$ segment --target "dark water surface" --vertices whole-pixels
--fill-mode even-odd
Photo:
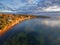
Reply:
[[[29,20],[23,21],[23,22],[18,24],[8,31],[4,36],[0,37],[0,44],[4,44],[2,43],[8,39],[8,38],[13,36],[20,32],[24,32],[28,34],[28,33],[32,32],[34,36],[35,35],[36,35],[36,32],[42,39],[43,40],[46,42],[42,45],[60,45],[60,19],[58,15],[58,17],[48,18],[43,19],[41,18],[37,18]],[[33,33],[34,31],[35,33]],[[32,34],[31,33],[31,35],[32,35]],[[38,43],[38,45],[39,45],[39,44]]]

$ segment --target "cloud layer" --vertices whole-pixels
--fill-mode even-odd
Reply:
[[[60,11],[60,0],[0,0],[0,3],[2,3],[3,5],[0,4],[0,10],[3,8],[4,11],[4,8],[10,8],[5,10],[14,10],[14,11],[16,10],[19,11],[19,10],[42,10],[42,11]],[[4,6],[3,6],[4,5]]]

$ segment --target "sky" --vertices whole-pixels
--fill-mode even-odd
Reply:
[[[13,11],[17,10],[16,11],[24,10],[22,11],[27,10],[31,11],[29,10],[37,11],[35,10],[40,11],[60,11],[60,0],[0,0],[0,13],[2,9],[2,13],[5,9],[5,11],[10,11],[8,12]]]

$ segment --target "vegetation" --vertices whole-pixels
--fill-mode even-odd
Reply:
[[[23,14],[25,15],[21,14],[2,14],[1,12],[0,17],[0,35],[5,34],[3,33],[7,33],[5,32],[9,30],[7,29],[9,29],[13,26],[18,23],[20,23],[25,20],[29,20],[33,18],[50,18],[46,16],[37,16],[31,15],[27,15]],[[3,31],[2,32],[2,30],[3,30]]]
[[[19,14],[0,14],[0,30],[3,30],[5,26],[8,26],[13,25],[11,24],[19,20],[20,18],[20,21],[27,19],[34,18],[36,16],[31,16]]]

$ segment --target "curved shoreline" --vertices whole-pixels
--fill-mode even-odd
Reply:
[[[1,30],[0,31],[0,36],[2,36],[10,29],[15,25],[25,20],[28,20],[33,18],[31,17],[36,18],[36,17],[31,16],[33,17],[27,16],[29,17],[24,17],[14,20],[13,20],[11,24],[6,26]]]
[[[15,20],[12,20],[10,25],[9,22],[7,26],[6,26],[2,29],[0,29],[0,36],[2,36],[10,29],[15,25],[25,20],[29,20],[33,18],[49,18],[51,17],[43,16],[39,16],[27,15],[22,15],[24,14],[18,15],[10,14],[6,14],[4,15],[4,14],[0,14],[1,15],[3,15],[5,16],[6,19],[6,15],[9,15],[11,18],[12,15],[17,16],[17,18],[15,17],[14,16]],[[12,16],[12,18],[13,18],[13,17]],[[18,19],[18,17],[19,17],[19,18]]]
[[[6,27],[2,30],[0,30],[0,36],[4,35],[7,31],[20,22],[20,20],[17,21],[8,26],[4,26]]]

